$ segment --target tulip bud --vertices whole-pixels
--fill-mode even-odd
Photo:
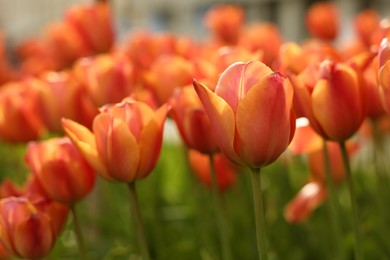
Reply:
[[[312,35],[321,39],[328,40],[332,40],[336,38],[338,33],[339,21],[339,16],[337,8],[334,4],[330,3],[316,3],[309,7],[306,16],[306,25],[309,31]]]
[[[77,78],[84,84],[96,106],[100,107],[106,104],[119,102],[132,93],[135,88],[135,78],[133,66],[126,57],[117,55],[102,54],[92,58],[84,58],[78,61],[74,67],[74,71]]]
[[[40,211],[30,202],[25,198],[10,197],[10,198],[0,200],[0,225],[1,229],[0,236],[0,240],[7,250],[16,256],[23,258],[34,259],[41,259],[47,255],[55,244],[56,235],[52,225],[51,219],[49,215]]]
[[[95,173],[79,152],[76,147],[72,144],[68,138],[54,138],[47,141],[29,143],[25,157],[28,165],[39,181],[48,196],[54,200],[67,204],[73,204],[85,197],[91,191],[94,186],[95,180]]]

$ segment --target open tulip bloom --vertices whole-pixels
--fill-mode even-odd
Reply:
[[[221,150],[230,160],[238,164],[248,166],[252,171],[252,181],[258,243],[258,249],[262,259],[267,259],[266,238],[259,169],[275,161],[288,146],[294,134],[295,128],[295,117],[292,109],[293,87],[287,78],[278,72],[274,72],[262,62],[256,61],[234,63],[222,73],[214,92],[200,83],[194,80],[194,86],[207,114]]]

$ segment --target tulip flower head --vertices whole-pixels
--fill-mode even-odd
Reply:
[[[306,16],[306,24],[309,31],[312,35],[321,39],[328,40],[332,40],[336,38],[338,33],[339,21],[339,16],[337,7],[331,3],[316,3],[311,6],[308,10]]]
[[[41,259],[46,256],[54,245],[56,237],[55,231],[53,228],[50,216],[46,213],[39,210],[26,198],[21,198],[12,197],[0,200],[0,239],[5,248],[14,255],[22,258],[35,259]]]
[[[164,105],[154,112],[146,103],[135,101],[127,100],[120,103],[106,106],[102,108],[101,113],[95,117],[93,124],[93,132],[81,125],[73,121],[64,118],[62,121],[65,132],[94,169],[105,178],[112,181],[129,182],[146,177],[153,169],[157,161],[161,149],[162,141],[163,128],[166,116],[169,110],[169,105]]]
[[[262,62],[256,61],[234,63],[222,73],[214,93],[200,83],[194,80],[194,86],[208,116],[221,151],[232,161],[256,169],[269,164],[276,160],[287,147],[293,137],[295,128],[295,117],[292,111],[293,88],[288,79],[278,72],[274,72]]]
[[[320,65],[314,72],[310,74],[307,72],[314,69],[311,65],[299,75],[297,80],[293,80],[295,91],[295,102],[299,103],[300,115],[308,118],[313,129],[324,138],[335,141],[344,141],[352,136],[359,128],[366,116],[367,105],[365,100],[366,96],[366,89],[360,76],[356,70],[347,64],[333,61],[325,60]],[[308,80],[307,77],[312,78],[314,73],[314,79]]]
[[[26,155],[26,162],[36,176],[43,188],[50,198],[57,201],[68,204],[72,204],[82,199],[91,191],[94,186],[95,180],[95,174],[93,170],[85,160],[77,149],[68,138],[54,138],[46,141],[29,143]]]

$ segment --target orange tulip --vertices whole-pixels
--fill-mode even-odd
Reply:
[[[219,189],[223,191],[226,190],[236,183],[236,173],[237,167],[230,162],[222,153],[213,155],[213,160],[214,160],[217,182]],[[188,154],[190,166],[194,172],[197,178],[207,187],[211,187],[212,181],[210,166],[210,157],[195,150],[190,150]]]
[[[72,144],[68,138],[54,138],[47,141],[29,143],[25,158],[28,165],[32,171],[37,177],[43,188],[51,199],[67,204],[72,204],[77,202],[86,196],[93,189],[95,181],[95,173],[79,152],[76,147]]]
[[[44,123],[50,131],[57,133],[62,133],[61,118],[64,117],[74,120],[90,128],[94,117],[98,114],[98,108],[93,103],[84,87],[77,81],[73,75],[67,71],[63,71],[59,72],[49,72],[42,74],[41,79],[43,83],[39,89],[39,94],[41,113]]]
[[[293,79],[295,91],[295,101],[299,106],[299,111],[300,115],[309,118],[312,128],[324,138],[335,141],[344,141],[350,137],[358,130],[366,115],[367,110],[366,97],[366,89],[363,81],[357,71],[347,64],[326,60],[318,67],[314,67],[310,66],[301,73],[298,77]]]
[[[176,88],[185,86],[191,84],[192,79],[194,75],[194,68],[191,62],[179,56],[175,55],[164,55],[155,60],[152,65],[149,71],[145,72],[144,77],[145,81],[144,82],[147,88],[151,89],[155,94],[160,104],[163,104],[169,100],[172,96]]]
[[[64,118],[62,121],[65,132],[96,171],[108,180],[124,182],[131,182],[146,177],[153,169],[157,161],[161,148],[164,122],[169,108],[166,104],[154,112],[146,103],[128,100],[120,103],[103,108],[101,113],[94,119],[93,128],[93,133],[85,127],[73,121]]]
[[[256,169],[269,164],[276,160],[287,147],[293,137],[295,128],[295,117],[292,111],[293,88],[288,79],[279,73],[273,71],[261,62],[255,61],[250,61],[245,63],[239,62],[230,66],[221,76],[214,92],[194,80],[194,85],[207,114],[221,151],[231,160],[237,163],[246,165],[253,169]]]
[[[273,66],[274,61],[277,59],[280,47],[282,43],[282,37],[277,26],[271,23],[258,23],[249,26],[244,29],[240,37],[238,45],[243,47],[247,49],[251,52],[259,52],[263,53],[262,61],[268,66]]]
[[[108,4],[104,3],[96,3],[92,5],[79,6],[75,6],[69,9],[65,15],[65,22],[69,24],[78,34],[84,46],[96,53],[108,51],[113,43],[114,39],[114,34],[112,20],[110,12],[110,8]]]
[[[316,3],[309,7],[306,16],[306,25],[309,31],[312,35],[321,39],[328,40],[332,40],[336,38],[338,33],[339,21],[339,16],[337,8],[334,3]]]
[[[372,9],[366,9],[361,12],[355,17],[353,22],[355,30],[361,41],[368,47],[371,45],[372,41],[372,36],[375,31],[379,28],[380,24],[380,17],[378,13],[374,10]]]
[[[133,66],[127,58],[121,55],[102,54],[91,58],[85,58],[81,59],[75,64],[74,69],[75,74],[78,80],[82,82],[87,87],[88,92],[95,104],[95,105],[99,107],[109,103],[115,103],[119,102],[124,98],[131,94],[135,87],[135,78]]]
[[[240,30],[244,23],[244,14],[243,9],[238,6],[230,5],[217,5],[207,11],[205,15],[204,20],[206,27],[210,29],[217,41],[219,41],[224,45],[236,44],[239,36]]]
[[[43,135],[46,129],[45,128],[40,115],[38,99],[38,90],[39,81],[34,79],[29,79],[19,82],[11,82],[2,87],[0,91],[0,139],[7,142],[25,142],[38,139]]]
[[[193,88],[186,87],[178,90],[175,94],[172,103],[172,114],[180,133],[185,143],[189,148],[194,149],[202,153],[209,154],[216,153],[219,149],[211,128],[210,122],[196,93]]]
[[[12,197],[0,200],[0,240],[7,250],[16,256],[23,258],[34,259],[41,259],[47,255],[55,244],[56,236],[55,230],[53,228],[50,216],[44,212],[40,211],[26,198],[21,198]]]

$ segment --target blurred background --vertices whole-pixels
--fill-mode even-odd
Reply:
[[[180,35],[191,36],[197,39],[201,39],[207,35],[202,21],[204,13],[210,6],[220,3],[234,3],[243,7],[246,12],[247,22],[256,21],[271,21],[277,24],[285,40],[299,41],[305,37],[304,14],[307,7],[317,1],[311,0],[243,0],[229,1],[206,0],[111,0],[115,20],[118,39],[120,40],[128,36],[132,29],[147,28],[152,31],[169,31]],[[0,30],[5,31],[7,46],[14,46],[23,39],[42,34],[46,25],[53,21],[60,20],[63,16],[66,9],[75,4],[93,2],[89,0],[63,0],[59,1],[45,0],[15,0],[11,1],[5,0],[0,0]],[[372,8],[378,11],[381,17],[386,17],[390,12],[390,1],[386,0],[340,0],[334,1],[341,9],[341,37],[348,37],[351,19],[356,13],[366,8]]]

